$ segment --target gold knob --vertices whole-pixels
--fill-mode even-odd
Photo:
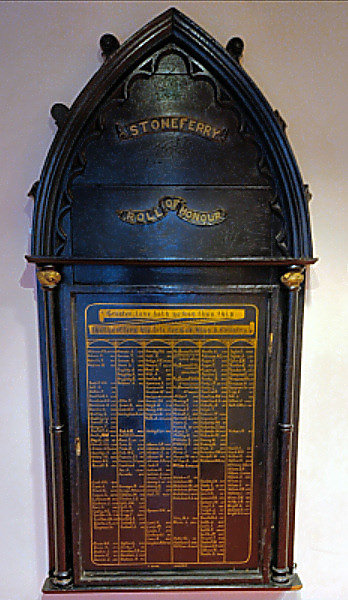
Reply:
[[[302,272],[298,271],[290,271],[288,272],[287,272],[281,276],[281,282],[291,291],[299,289],[299,288],[304,280],[304,276]]]
[[[37,273],[37,278],[42,287],[45,288],[53,289],[61,280],[61,274],[53,269],[42,269],[44,270],[39,270]]]

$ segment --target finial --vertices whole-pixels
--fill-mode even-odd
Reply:
[[[61,103],[55,103],[51,108],[50,112],[59,130],[62,126],[63,126],[68,116],[69,110],[69,108],[65,105]]]
[[[35,181],[32,185],[29,192],[28,192],[27,196],[34,199],[35,200],[38,188],[40,181],[38,180],[39,181]]]
[[[310,190],[309,184],[304,184],[303,186],[304,194],[305,198],[308,203],[310,202],[313,196]]]
[[[116,37],[112,34],[108,33],[101,35],[100,41],[100,45],[102,52],[102,57],[107,58],[113,53],[120,47],[120,44]]]
[[[232,37],[228,42],[226,48],[227,52],[238,62],[239,62],[242,56],[244,48],[244,43],[242,39],[238,37]]]
[[[283,118],[278,110],[274,110],[273,112],[275,117],[276,117],[278,123],[284,133],[285,133],[287,126],[287,124]]]

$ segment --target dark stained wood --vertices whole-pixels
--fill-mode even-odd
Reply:
[[[97,265],[119,265],[162,266],[204,266],[208,267],[249,266],[304,266],[314,264],[319,259],[315,258],[304,259],[282,258],[263,258],[245,257],[224,259],[206,260],[198,258],[192,259],[168,259],[154,260],[145,258],[141,259],[123,258],[125,259],[74,257],[68,258],[58,256],[34,256],[26,255],[26,260],[30,263],[34,263],[38,265],[72,265],[76,264]]]
[[[272,108],[238,63],[245,45],[239,37],[230,39],[226,50],[179,11],[170,8],[120,46],[113,34],[103,34],[100,43],[105,62],[70,108],[58,103],[51,110],[58,129],[38,183],[30,190],[35,202],[31,255],[25,259],[37,265],[45,429],[50,565],[45,592],[174,589],[264,589],[293,590],[302,587],[293,566],[299,380],[304,294],[302,272],[317,260],[312,255],[307,190],[286,137],[284,119]],[[190,479],[193,497],[174,497],[173,480],[179,486]],[[152,452],[158,452],[154,460],[161,493],[151,490]],[[187,431],[178,442],[174,432],[184,425]],[[185,455],[185,463],[175,464],[174,452]],[[205,423],[211,437],[206,444]]]
[[[117,39],[113,34],[104,34],[100,39],[100,45],[102,52],[103,57],[106,58],[110,56],[112,54],[117,51],[120,46],[120,44]]]
[[[279,468],[279,492],[277,518],[277,554],[276,561],[273,567],[273,581],[286,584],[289,580],[289,564],[288,560],[289,538],[289,517],[291,485],[291,459],[294,424],[293,420],[294,406],[294,398],[296,386],[295,372],[297,343],[296,339],[298,316],[298,299],[299,287],[288,291],[286,329],[284,343],[284,355],[285,361],[283,373],[281,419],[278,425],[280,463]]]
[[[245,179],[253,148],[258,162],[249,171],[249,185],[276,186],[274,197],[270,200],[274,217],[281,226],[275,233],[277,247],[294,258],[311,258],[311,247],[308,214],[301,177],[289,145],[270,106],[245,72],[219,45],[176,9],[170,9],[149,24],[114,53],[86,87],[69,111],[69,117],[54,141],[41,177],[34,221],[33,244],[32,255],[69,254],[70,250],[65,245],[69,240],[63,225],[68,226],[72,196],[71,184],[86,169],[85,152],[92,150],[91,142],[103,139],[103,129],[110,121],[100,121],[104,107],[108,109],[112,89],[114,102],[123,111],[124,83],[130,75],[144,81],[142,95],[134,104],[134,121],[158,115],[157,107],[169,115],[174,102],[163,94],[159,106],[154,88],[152,97],[148,96],[148,86],[153,80],[152,71],[151,60],[158,60],[158,48],[166,48],[173,44],[173,55],[181,57],[187,68],[187,75],[183,72],[178,75],[178,84],[186,79],[195,83],[202,100],[209,87],[220,94],[219,104],[220,120],[224,109],[233,124],[233,118],[240,132],[239,144],[243,144],[249,153],[248,161],[236,159],[227,170],[222,149],[225,144],[212,144],[221,157],[220,163],[207,161],[196,170],[197,157],[204,158],[208,147],[204,139],[196,135],[197,149],[193,161],[184,151],[182,159],[189,159],[187,184],[204,183],[212,164],[219,167],[214,183],[242,184]],[[103,185],[110,184],[115,176],[119,183],[137,183],[128,178],[127,171],[136,164],[131,153],[119,168],[110,170],[107,179],[104,165]],[[192,110],[190,116],[194,119],[193,103],[200,98],[180,93],[181,110]],[[153,177],[155,167],[160,165],[153,160],[146,164],[147,177],[142,176],[141,185],[158,183]],[[152,155],[155,149],[163,163],[168,157],[164,144],[151,149]],[[149,137],[144,136],[142,143],[142,156],[146,156]],[[237,170],[233,175],[234,168],[244,164],[244,176],[240,179],[241,172]],[[187,182],[172,181],[171,176],[167,182],[176,184]],[[164,174],[171,171],[161,169],[162,184]],[[174,133],[165,135],[171,139],[176,139]],[[74,180],[68,180],[67,169]],[[102,146],[99,159],[103,160]]]
[[[44,315],[45,321],[47,365],[48,425],[51,463],[50,470],[52,481],[52,522],[54,566],[52,574],[54,583],[63,588],[71,584],[71,570],[69,566],[69,552],[67,540],[67,530],[69,522],[69,517],[67,513],[68,499],[68,490],[65,478],[65,461],[64,456],[67,442],[66,427],[62,421],[59,382],[59,369],[57,356],[58,352],[56,334],[57,336],[54,290],[45,291],[43,293]]]
[[[229,40],[229,41],[226,46],[227,53],[228,51],[232,57],[239,62],[243,54],[244,48],[244,43],[242,39],[238,37],[234,37]]]

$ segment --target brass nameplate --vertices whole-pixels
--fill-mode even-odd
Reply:
[[[180,219],[191,224],[199,226],[213,226],[221,223],[227,218],[227,212],[219,208],[213,211],[202,211],[194,210],[188,207],[185,199],[174,196],[165,196],[158,200],[157,206],[143,210],[117,210],[116,212],[121,221],[131,224],[149,224],[157,222],[165,218],[170,211],[175,212]]]
[[[172,566],[223,566],[249,563],[252,544],[253,467],[254,455],[258,309],[255,305],[211,305],[127,305],[95,303],[85,309],[90,531],[90,562],[99,567],[149,568]]]
[[[193,118],[188,116],[156,116],[154,117],[126,124],[115,123],[119,140],[125,140],[134,139],[146,134],[150,134],[168,132],[172,131],[197,135],[210,140],[218,142],[225,142],[229,131],[225,128],[220,128],[213,125]]]

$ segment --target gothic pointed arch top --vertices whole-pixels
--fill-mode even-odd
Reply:
[[[240,258],[295,259],[305,263],[313,260],[306,192],[297,164],[278,116],[235,58],[196,24],[172,7],[149,23],[118,48],[114,46],[101,67],[80,94],[69,110],[57,104],[52,113],[58,125],[58,130],[46,160],[36,192],[32,249],[33,257],[127,259],[190,259],[197,255],[204,259],[215,260]]]

